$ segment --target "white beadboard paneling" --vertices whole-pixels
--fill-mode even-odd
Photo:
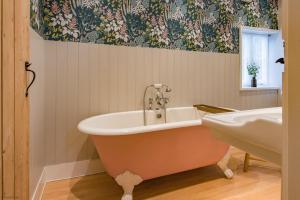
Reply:
[[[79,120],[88,116],[89,116],[90,108],[90,98],[91,100],[90,92],[91,88],[90,87],[90,82],[91,74],[89,62],[89,48],[90,46],[88,44],[80,43],[78,48],[79,48],[78,54],[76,58],[73,59],[78,59],[78,81],[79,79],[78,89],[79,93],[78,98],[78,120]]]
[[[32,64],[32,68],[36,73],[36,79],[29,91],[30,111],[29,121],[30,139],[30,157],[29,164],[30,174],[29,187],[30,197],[38,196],[40,191],[39,189],[35,190],[35,188],[39,188],[39,180],[46,162],[46,150],[45,146],[46,138],[45,127],[46,123],[45,116],[46,108],[45,110],[46,83],[45,79],[47,74],[46,75],[45,60],[45,42],[37,33],[30,29],[30,61]]]
[[[128,78],[126,68],[122,66],[128,66],[128,60],[127,53],[123,53],[122,55],[121,53],[117,60],[118,72],[117,76],[118,80],[118,86],[117,84],[118,92],[118,103],[117,103],[119,107],[118,106],[118,110],[122,111],[126,111],[127,109],[128,102],[127,97],[126,98],[128,92],[127,87]],[[125,52],[124,49],[126,47],[121,47],[120,50],[124,52]]]
[[[56,134],[57,136],[56,127],[56,100],[57,92],[56,88],[57,82],[57,78],[56,74],[57,68],[57,44],[53,42],[47,42],[46,40],[46,50],[45,48],[46,54],[46,79],[46,99],[45,97],[46,105],[45,117],[46,125],[45,123],[46,130],[45,128],[46,136],[46,155],[47,163],[55,163],[57,162],[56,157]]]
[[[76,146],[80,145],[80,142],[78,142],[82,136],[77,129],[78,117],[78,99],[79,93],[78,88],[79,82],[78,59],[73,59],[78,57],[78,43],[68,43],[67,47],[68,49],[67,54],[68,62],[66,68],[67,66],[67,75],[66,73],[67,81],[67,113],[68,113],[66,121],[67,125],[67,136],[66,136],[68,139],[66,143],[67,146]],[[77,148],[76,148],[68,150],[67,152],[68,156],[68,160],[74,160],[76,159],[78,155],[77,156],[78,151]]]
[[[97,45],[91,45],[89,49],[88,47],[88,53],[89,73],[90,77],[89,81],[90,97],[90,110],[89,114],[92,115],[99,113],[98,104],[98,99],[99,93],[98,95],[99,88],[98,79],[99,81],[99,76],[98,69],[99,71],[98,64],[98,50]]]
[[[67,81],[68,75],[67,77],[68,72],[67,69],[68,63],[68,59],[67,55],[68,49],[67,47],[68,43],[62,42],[58,42],[57,55],[57,63],[56,78],[57,76],[56,83],[56,104],[57,102],[55,109],[56,109],[55,116],[56,123],[55,132],[60,137],[56,137],[56,160],[59,162],[64,162],[65,158],[65,154],[61,154],[61,152],[67,152],[68,145],[67,134],[68,130],[67,129],[67,121],[68,117],[67,108],[67,94],[68,96],[67,87]]]
[[[136,89],[136,83],[135,85],[136,79],[136,67],[135,63],[134,52],[135,48],[128,48],[127,52],[128,60],[127,72],[128,80],[127,86],[128,86],[127,100],[128,102],[128,110],[133,110],[135,109]]]
[[[96,155],[93,145],[87,136],[78,132],[76,126],[79,121],[89,116],[111,112],[141,109],[143,93],[146,86],[158,82],[168,84],[172,89],[170,106],[189,106],[195,104],[202,103],[239,109],[247,109],[277,106],[277,90],[255,91],[239,91],[239,54],[228,54],[210,53],[135,47],[124,47],[104,45],[46,41],[47,63],[47,98],[46,108],[47,146],[47,154],[48,164],[56,164],[88,159]]]
[[[135,61],[135,67],[136,72],[135,83],[135,109],[137,109],[142,106],[142,99],[143,89],[145,88],[144,75],[144,68],[145,68],[143,60],[144,60],[144,56],[143,49],[141,48],[136,48],[134,49]]]
[[[109,83],[109,65],[108,58],[109,52],[108,50],[104,48],[100,48],[100,45],[98,48],[98,52],[99,60],[97,68],[99,69],[98,88],[98,89],[100,92],[98,98],[100,109],[100,113],[108,113],[109,111],[109,92],[110,88],[108,87]]]
[[[161,63],[160,61],[162,53],[161,54],[159,50],[156,51],[152,49],[150,50],[149,48],[149,52],[152,52],[152,57],[153,61],[152,59],[153,75],[153,81],[156,83],[160,82],[160,75],[159,71]],[[152,50],[154,51],[151,51]]]
[[[44,182],[49,182],[61,180],[74,178],[78,177],[91,175],[100,173],[104,171],[103,167],[99,159],[94,159],[90,160],[85,160],[72,162],[55,164],[56,165],[51,165],[45,166],[44,171]]]

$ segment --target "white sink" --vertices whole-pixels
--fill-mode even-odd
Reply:
[[[282,124],[282,107],[276,108],[270,108],[235,112],[211,115],[208,115],[203,118],[203,125],[210,127],[215,137],[252,154],[259,156],[265,159],[273,162],[277,164],[281,164],[282,140],[283,129]]]

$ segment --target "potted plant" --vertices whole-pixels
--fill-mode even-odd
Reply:
[[[254,62],[252,63],[247,66],[248,73],[251,77],[252,75],[251,86],[252,87],[257,87],[257,78],[256,80],[257,75],[259,72],[260,67],[255,63]]]

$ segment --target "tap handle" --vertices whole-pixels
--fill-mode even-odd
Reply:
[[[165,104],[169,103],[169,98],[164,98],[164,100]]]
[[[149,108],[147,109],[152,110],[153,100],[153,98],[149,98]]]

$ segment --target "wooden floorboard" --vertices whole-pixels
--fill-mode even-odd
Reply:
[[[212,200],[280,200],[281,192],[281,175],[280,168],[269,163],[254,161],[250,162],[249,172],[243,173],[243,153],[239,151],[235,151],[231,164],[235,169],[235,175],[234,179],[230,180],[225,179],[221,171],[215,166],[206,167],[186,172],[168,176],[146,181],[135,188],[134,195],[134,200]],[[47,183],[43,195],[43,200],[119,200],[122,195],[122,190],[115,182],[112,178],[105,173],[95,175]]]

